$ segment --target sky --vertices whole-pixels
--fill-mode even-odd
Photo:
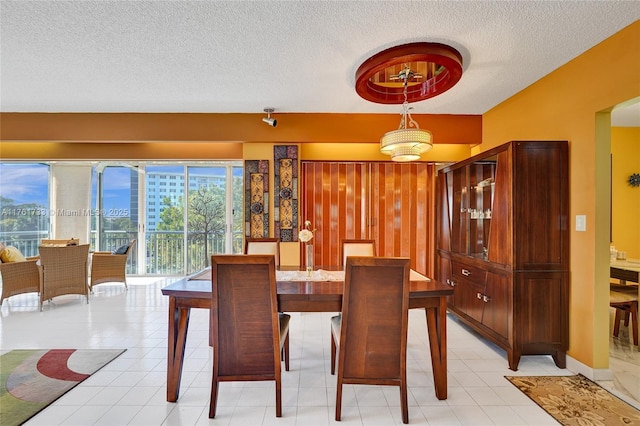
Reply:
[[[14,200],[15,205],[33,203],[44,206],[48,205],[48,189],[49,169],[46,164],[13,164],[0,162],[0,196]],[[106,167],[104,171],[104,209],[130,209],[130,201],[131,167]],[[147,172],[162,171],[170,173],[176,173],[183,172],[184,166],[150,166],[146,166]],[[202,174],[212,174],[219,172],[219,168],[213,167],[198,167],[198,171]],[[242,176],[242,168],[237,168],[233,170],[235,176]],[[96,183],[94,178],[92,184],[92,193],[96,194]],[[95,207],[95,198],[92,198],[92,207]]]
[[[40,205],[46,206],[48,198],[47,187],[49,167],[45,165],[39,164],[22,165],[24,164],[6,164],[0,163],[0,196],[7,198],[13,199],[15,204],[33,203],[34,202]]]

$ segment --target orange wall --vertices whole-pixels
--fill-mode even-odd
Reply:
[[[587,366],[597,369],[608,368],[609,318],[608,314],[609,198],[610,109],[617,104],[640,95],[640,21],[637,21],[489,111],[483,115],[483,144],[476,150],[484,150],[510,140],[544,140],[555,139],[568,140],[570,144],[570,179],[571,205],[570,209],[571,243],[570,355]],[[578,214],[587,216],[587,232],[575,232],[575,218]]]
[[[640,127],[629,128],[613,127],[611,131],[612,177],[612,244],[619,250],[626,251],[628,259],[640,259],[640,187],[633,187],[628,184],[628,178],[633,173],[640,174]]]
[[[263,114],[154,113],[1,113],[0,141],[106,142],[273,142],[284,143],[317,142],[366,143],[377,142],[382,134],[399,126],[400,114],[315,114],[283,113],[273,116],[278,119],[278,127],[270,127],[262,122]],[[478,115],[413,115],[421,127],[430,130],[436,144],[477,144],[481,142],[482,117]]]
[[[266,125],[261,121],[265,114],[191,114],[113,113],[97,114],[75,113],[0,113],[0,156],[4,159],[27,160],[78,160],[82,159],[101,160],[119,159],[142,160],[169,159],[192,160],[217,159],[248,159],[251,154],[243,147],[249,144],[303,144],[305,159],[361,160],[366,161],[388,161],[389,157],[379,153],[379,137],[386,132],[398,128],[399,114],[278,114],[278,126],[274,128]],[[473,115],[414,115],[421,127],[431,131],[434,139],[434,149],[423,156],[422,161],[450,162],[462,159],[469,155],[469,146],[480,143],[482,132],[482,117]]]

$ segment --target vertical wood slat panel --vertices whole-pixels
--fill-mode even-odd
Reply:
[[[303,162],[301,178],[304,194],[301,203],[301,221],[310,220],[317,230],[314,237],[316,265],[339,265],[340,241],[346,238],[373,238],[376,242],[376,251],[379,256],[411,258],[411,268],[433,277],[434,270],[434,224],[433,224],[435,166],[424,163],[357,163]]]

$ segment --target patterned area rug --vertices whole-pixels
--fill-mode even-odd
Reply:
[[[640,425],[640,411],[580,374],[574,376],[504,376],[511,382],[559,422],[563,425]]]
[[[0,425],[6,426],[22,424],[60,397],[124,352],[124,350],[89,350],[55,349],[53,350],[13,350],[0,356],[0,382],[2,386],[0,390]]]

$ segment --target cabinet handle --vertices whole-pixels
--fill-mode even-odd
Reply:
[[[447,278],[446,283],[449,285],[453,287],[455,287],[457,285],[456,282],[450,279],[448,279]]]
[[[466,276],[470,276],[471,274],[472,273],[468,270],[464,269],[461,270],[462,275]]]
[[[483,299],[483,295],[482,294],[478,292],[477,295],[477,299],[481,300]]]
[[[485,295],[483,297],[483,301],[486,303],[490,301],[491,299],[491,298]]]

